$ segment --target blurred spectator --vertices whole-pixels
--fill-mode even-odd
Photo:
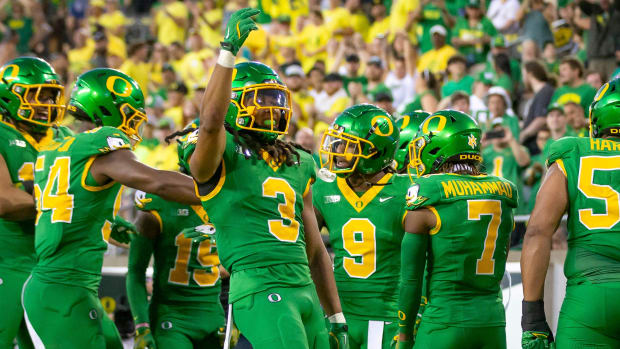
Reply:
[[[376,56],[373,56],[368,60],[365,74],[367,81],[366,91],[368,96],[371,97],[379,92],[388,89],[384,83],[385,73],[384,64],[381,58]]]
[[[466,59],[460,55],[455,55],[450,58],[447,63],[447,79],[444,83],[441,89],[441,94],[442,98],[450,97],[455,91],[463,91],[471,95],[474,79],[469,75],[467,75]]]
[[[409,17],[405,27],[406,31],[410,31],[415,26],[415,30],[421,53],[425,53],[433,48],[432,43],[430,29],[436,25],[440,25],[444,27],[452,28],[455,24],[455,20],[446,9],[446,0],[440,0],[436,1],[430,0],[421,0],[419,5],[414,11],[409,13]]]
[[[311,128],[306,127],[302,127],[296,133],[294,141],[298,144],[312,153],[314,158],[316,155],[316,148],[315,143],[316,145],[314,134]],[[315,158],[315,159],[318,165],[318,158]]]
[[[474,82],[472,95],[470,97],[470,108],[472,117],[478,121],[479,125],[483,128],[488,127],[487,123],[489,122],[489,111],[486,102],[486,97],[492,85],[492,81],[488,79],[482,75],[478,80]]]
[[[94,47],[94,51],[89,63],[90,68],[99,68],[108,66],[107,60],[108,52],[108,40],[106,35],[103,30],[98,30],[93,33]]]
[[[183,115],[183,107],[186,95],[188,91],[187,87],[181,82],[176,82],[169,86],[167,93],[167,100],[164,105],[164,117],[168,118],[172,120],[176,129],[179,129],[185,126],[185,123]]]
[[[428,70],[423,70],[416,78],[416,97],[413,102],[410,103],[403,109],[408,112],[419,110],[425,111],[429,113],[433,113],[437,110],[439,98],[439,87],[438,82],[433,74]]]
[[[298,128],[314,126],[314,106],[315,100],[308,92],[308,91],[305,87],[305,75],[301,66],[299,65],[290,65],[284,70],[285,83],[291,92],[293,112],[293,118]]]
[[[598,91],[607,80],[604,76],[604,74],[599,71],[588,71],[586,74],[586,83],[593,87],[594,89]]]
[[[532,39],[527,39],[523,41],[521,48],[522,50],[521,54],[521,58],[522,62],[527,62],[539,59],[540,57],[540,50],[536,41]]]
[[[521,5],[518,0],[491,0],[487,12],[487,16],[491,21],[494,27],[502,34],[513,34],[517,32],[519,28],[519,25],[517,21],[517,14]]]
[[[471,113],[470,108],[470,98],[467,94],[462,91],[456,91],[451,95],[450,100],[450,108],[455,110],[460,111],[469,115]]]
[[[174,0],[161,0],[161,5],[154,9],[154,18],[152,30],[158,41],[164,45],[169,45],[175,42],[184,42],[189,16],[189,11],[185,3]]]
[[[516,17],[517,21],[522,22],[522,36],[523,40],[532,40],[536,43],[539,50],[542,50],[547,42],[555,42],[549,25],[543,14],[546,5],[543,0],[523,0],[523,1]]]
[[[389,113],[390,115],[394,115],[396,110],[393,106],[393,98],[391,93],[389,90],[385,90],[379,92],[374,95],[373,101],[375,105],[383,109]]]
[[[316,66],[309,71],[308,76],[309,76],[308,83],[309,92],[312,97],[316,100],[323,90],[323,87],[325,75],[324,70]]]
[[[505,89],[499,86],[495,86],[490,88],[486,97],[486,102],[490,113],[488,122],[495,123],[499,123],[510,130],[511,136],[518,141],[520,130],[518,120],[511,111],[511,101]],[[482,124],[483,131],[485,128]]]
[[[204,0],[198,3],[190,2],[189,5],[191,5],[190,10],[195,20],[194,27],[203,39],[206,45],[215,48],[219,42],[223,40],[222,28],[223,12],[222,8],[218,7],[215,0]]]
[[[415,95],[415,82],[413,76],[415,73],[415,68],[413,65],[413,60],[406,60],[405,57],[400,56],[396,56],[393,61],[394,69],[389,71],[385,79],[385,85],[390,90],[394,100],[393,105],[396,109],[400,109],[402,107],[408,102],[413,100]],[[412,63],[410,65],[408,68],[408,63]]]
[[[579,137],[588,137],[589,133],[588,126],[589,123],[587,118],[585,117],[585,113],[582,104],[570,101],[563,105],[563,108],[568,122],[574,133]]]
[[[557,57],[557,51],[554,43],[548,42],[545,46],[542,55],[547,72],[553,74],[558,74],[559,70],[559,61]]]
[[[417,66],[417,70],[420,72],[427,70],[434,74],[438,74],[444,72],[447,66],[448,60],[453,56],[459,52],[451,46],[446,44],[446,39],[447,31],[442,25],[435,25],[430,30],[433,45],[433,49],[430,50],[422,55],[419,60]]]
[[[303,57],[302,64],[304,71],[309,71],[319,60],[326,61],[328,57],[327,54],[327,45],[330,38],[330,33],[325,24],[322,13],[318,10],[314,10],[309,13],[308,18],[303,29],[299,34],[301,42],[301,52]]]
[[[584,81],[584,67],[578,59],[572,57],[568,57],[563,59],[559,66],[559,82],[561,86],[557,88],[552,98],[551,103],[557,102],[562,105],[563,105],[570,101],[581,104],[583,110],[588,110],[596,93],[595,89]]]
[[[515,85],[522,83],[521,69],[521,65],[518,60],[511,56],[510,50],[508,49],[505,37],[502,35],[497,35],[492,39],[491,44],[491,54],[486,61],[485,72],[490,72],[495,73],[494,68],[494,57],[500,54],[505,54],[509,59],[510,71],[510,75]]]
[[[489,50],[490,39],[498,33],[489,19],[485,17],[483,11],[480,7],[480,0],[469,0],[465,8],[466,12],[465,18],[459,18],[455,26],[452,31],[452,43],[461,53],[466,59],[469,66],[484,62]]]
[[[94,46],[88,44],[89,31],[85,28],[77,29],[73,34],[73,38],[74,48],[68,51],[68,56],[71,73],[76,76],[89,69],[89,62],[94,52]]]
[[[383,38],[387,37],[390,33],[390,18],[387,14],[386,8],[384,4],[380,2],[373,2],[371,9],[370,14],[373,19],[373,22],[368,31],[366,38],[366,42],[368,43],[372,42],[376,38]]]
[[[209,70],[205,63],[207,59],[214,57],[213,51],[209,48],[205,47],[203,39],[197,32],[192,32],[189,37],[187,42],[188,52],[184,55],[182,60],[181,69],[178,73],[185,84],[189,86],[206,85],[210,74]]]
[[[180,42],[176,41],[168,45],[168,50],[169,62],[177,73],[183,70],[183,59],[185,55],[185,51],[183,46]]]
[[[503,120],[494,119],[491,130],[493,133],[488,132],[483,135],[482,144],[491,144],[488,146],[484,147],[482,153],[483,161],[483,165],[487,173],[507,179],[517,186],[519,201],[519,205],[517,209],[517,213],[527,213],[527,207],[522,192],[521,173],[530,163],[530,156],[526,148],[519,143],[512,133],[510,127],[505,127]]]
[[[26,13],[26,9],[22,3],[17,0],[10,1],[10,6],[0,6],[0,8],[8,9],[8,11],[0,14],[0,20],[5,24],[8,29],[12,31],[17,39],[17,43],[16,47],[18,55],[23,55],[29,52],[31,48],[30,41],[34,33],[35,29],[33,26],[33,19],[30,15]]]
[[[486,78],[491,80],[495,86],[501,86],[505,90],[511,95],[514,93],[516,82],[512,78],[512,69],[510,64],[510,60],[507,54],[503,53],[499,53],[492,56],[492,70],[482,72]]]
[[[543,149],[537,148],[536,135],[541,129],[545,127],[546,123],[547,108],[553,95],[555,89],[549,82],[545,69],[538,61],[531,61],[524,64],[524,80],[526,88],[534,93],[534,96],[526,111],[522,130],[520,136],[520,142],[526,146],[533,155],[537,154]]]
[[[151,66],[147,59],[148,58],[149,46],[144,42],[140,42],[133,44],[129,47],[128,52],[129,58],[121,65],[120,70],[132,77],[133,77],[140,86],[145,94],[148,95],[148,83],[150,78]]]
[[[618,66],[617,61],[620,57],[620,0],[602,0],[595,2],[581,0],[578,3],[578,11],[575,12],[575,24],[580,28],[588,32],[587,43],[587,57],[590,69],[601,72],[606,76],[611,76]],[[581,17],[580,13],[582,13],[587,17]]]
[[[315,109],[318,113],[317,117],[322,122],[316,124],[314,128],[315,133],[321,134],[333,120],[337,115],[349,106],[349,99],[343,87],[343,81],[341,76],[335,73],[329,73],[324,79],[322,92],[315,96]],[[353,82],[350,86],[350,88],[355,84]],[[361,93],[361,86],[360,89],[358,93]]]
[[[546,163],[546,158],[545,153],[541,152],[538,154],[531,156],[531,165],[524,171],[523,176],[524,182],[526,185],[531,187],[528,203],[528,210],[531,212],[535,206],[536,196],[544,176]],[[550,131],[545,127],[538,132],[536,139],[537,148],[543,149],[550,138]]]
[[[344,70],[344,74],[342,75],[345,91],[348,91],[348,84],[351,82],[361,83],[365,92],[368,82],[366,76],[360,74],[360,58],[355,52],[346,56],[345,61]]]

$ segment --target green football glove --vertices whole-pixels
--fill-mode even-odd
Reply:
[[[214,226],[210,224],[206,224],[204,225],[198,226],[185,229],[181,231],[184,235],[185,238],[192,239],[196,242],[201,242],[205,240],[211,240],[213,243],[215,240],[215,231],[216,231]]]
[[[261,12],[259,10],[250,8],[244,8],[233,13],[230,18],[226,26],[226,30],[224,39],[220,44],[223,49],[231,52],[235,56],[252,30],[258,30],[257,26],[251,18]]]
[[[348,326],[344,323],[330,323],[329,336],[330,345],[330,349],[349,349],[348,330]]]
[[[553,335],[546,321],[544,310],[544,301],[523,301],[522,303],[522,318],[521,323],[523,332],[522,337],[522,348],[527,349],[546,349],[555,348]]]
[[[134,340],[134,349],[156,349],[155,341],[151,333],[150,328],[146,327],[143,327],[136,330],[136,336]]]
[[[414,341],[410,340],[405,341],[401,341],[399,340],[396,345],[395,348],[396,349],[412,349],[414,344]]]
[[[122,243],[129,244],[137,232],[135,225],[122,218],[120,215],[116,215],[112,225],[110,237],[119,242]]]

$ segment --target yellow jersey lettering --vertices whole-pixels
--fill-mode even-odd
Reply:
[[[465,195],[465,192],[462,185],[462,182],[458,181],[452,181],[456,184],[454,186],[456,190],[458,196],[462,196]]]
[[[595,138],[590,138],[590,144],[591,150],[600,150],[600,141],[602,140]]]
[[[446,198],[450,198],[451,194],[453,196],[456,196],[456,194],[454,186],[453,181],[450,181],[446,182],[442,181],[441,183],[444,190],[444,194]]]
[[[471,185],[468,181],[461,181],[462,184],[465,191],[466,195],[472,195],[473,193]]]
[[[477,183],[475,182],[471,182],[471,183],[473,194],[482,194],[481,186]]]
[[[611,143],[610,141],[606,140],[602,140],[601,145],[601,150],[605,150],[610,151],[612,150]]]

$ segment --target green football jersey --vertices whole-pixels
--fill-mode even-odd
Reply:
[[[0,120],[0,152],[6,164],[13,185],[25,191],[24,182],[34,181],[34,164],[39,150],[56,139],[61,139],[65,136],[71,134],[70,129],[63,127],[50,127],[46,135],[38,142],[29,134],[20,132],[11,124]],[[19,221],[13,221],[0,218],[0,239],[3,247],[0,253],[0,267],[29,272],[36,263],[34,247],[34,219]]]
[[[504,274],[510,235],[514,226],[513,209],[517,204],[518,194],[515,186],[510,182],[499,177],[483,175],[475,176],[448,174],[435,174],[416,178],[407,195],[407,206],[409,210],[427,208],[436,215],[437,225],[430,231],[427,264],[427,293],[428,303],[423,316],[424,320],[458,327],[505,326],[505,316],[501,293],[500,282]]]
[[[202,206],[191,206],[165,200],[155,195],[137,191],[135,197],[137,209],[149,212],[158,220],[161,230],[159,236],[155,239],[153,251],[154,258],[153,289],[152,303],[182,303],[213,302],[218,301],[221,288],[221,283],[218,265],[220,264],[215,245],[208,239],[199,243],[192,242],[192,239],[185,238],[181,232],[183,229],[208,224],[208,217]]]
[[[104,255],[111,231],[113,219],[120,209],[121,202],[122,186],[115,181],[102,185],[97,184],[89,173],[90,167],[97,156],[121,149],[131,149],[130,141],[120,130],[110,127],[100,127],[71,137],[67,137],[40,152],[35,163],[35,194],[38,214],[36,219],[35,248],[38,260],[33,272],[39,279],[55,283],[85,287],[96,293],[100,282]]]
[[[232,134],[227,133],[225,149],[221,165],[211,181],[197,185],[197,192],[207,213],[216,230],[216,237],[219,257],[223,266],[231,272],[230,303],[246,295],[262,291],[274,286],[302,286],[312,283],[305,246],[304,228],[301,214],[304,206],[303,199],[315,179],[315,164],[311,155],[299,150],[300,159],[298,164],[289,167],[284,164],[276,166],[266,153],[255,154],[236,143]],[[197,130],[186,139],[186,151],[191,152],[195,146]]]
[[[348,185],[346,179],[340,178],[330,182],[320,177],[313,187],[313,196],[314,206],[321,214],[329,231],[330,240],[334,253],[334,273],[344,313],[350,315],[376,320],[395,321],[398,309],[398,286],[400,274],[400,246],[404,234],[403,221],[405,213],[405,194],[411,182],[407,175],[398,175],[386,174],[378,183],[360,196]]]
[[[586,281],[594,283],[620,282],[620,138],[606,139],[566,137],[555,142],[550,147],[547,165],[557,163],[566,175],[569,205],[568,210],[568,250],[564,267],[564,272],[570,285]]]

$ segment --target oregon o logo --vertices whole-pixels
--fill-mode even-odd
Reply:
[[[271,293],[273,294],[269,294],[267,298],[268,298],[269,301],[273,303],[280,302],[282,298],[281,297],[278,293]]]
[[[89,312],[89,318],[93,320],[96,320],[98,317],[97,311],[95,309],[91,309]]]
[[[399,319],[403,321],[406,320],[406,316],[405,313],[399,310],[398,313],[398,315]]]
[[[380,136],[390,136],[393,132],[393,125],[391,121],[388,116],[382,115],[376,115],[371,121],[371,125],[374,127],[377,121],[381,119],[385,120],[387,123],[388,127],[388,131],[387,133],[383,133],[383,131],[379,128],[383,125],[377,125],[374,133]]]
[[[400,128],[401,131],[404,130],[409,123],[410,121],[410,116],[408,115],[404,115],[402,118],[403,122]]]
[[[120,97],[127,97],[132,93],[133,89],[130,82],[128,81],[124,78],[120,76],[109,76],[107,79],[106,84],[106,88],[111,92],[116,95]],[[117,80],[120,80],[124,82],[124,86],[122,87],[122,91],[118,91],[116,87],[115,87]]]
[[[0,69],[0,78],[12,79],[16,78],[18,74],[20,69],[18,68],[20,67],[15,64],[6,65],[1,71]],[[10,67],[11,69],[11,74],[6,77],[4,76],[6,71],[9,69]]]
[[[165,321],[161,323],[161,328],[167,330],[172,328],[173,326],[171,322],[169,321]]]
[[[101,300],[100,300],[105,311],[107,314],[113,313],[116,307],[116,302],[114,298],[106,296],[106,297],[101,298]]]
[[[431,121],[432,120],[436,118],[440,119],[439,120],[437,126],[433,131],[439,132],[440,131],[444,129],[447,121],[446,117],[442,115],[434,115],[425,119],[423,123],[422,130],[423,133],[428,133],[429,131],[429,125]]]
[[[596,95],[594,99],[595,102],[600,100],[605,94],[607,91],[609,87],[609,83],[605,83],[603,86]]]

